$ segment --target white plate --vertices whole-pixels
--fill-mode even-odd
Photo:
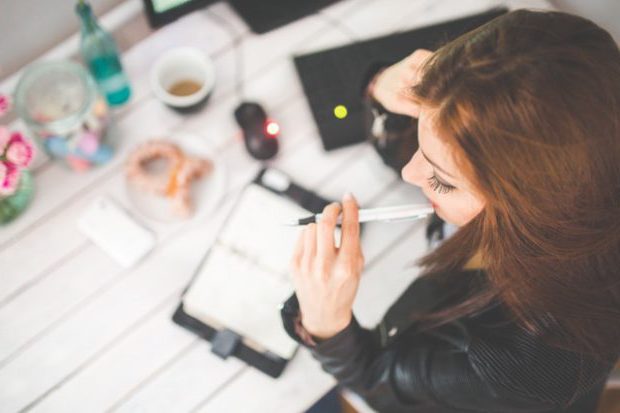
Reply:
[[[227,174],[222,162],[218,160],[216,155],[206,142],[206,138],[188,133],[174,133],[168,140],[178,145],[186,155],[194,156],[209,160],[213,167],[210,173],[192,183],[191,194],[192,215],[188,217],[182,217],[174,213],[171,199],[138,189],[136,186],[126,180],[126,186],[129,199],[137,211],[145,217],[156,221],[168,223],[176,223],[194,220],[212,212],[219,204],[225,192],[226,186]]]

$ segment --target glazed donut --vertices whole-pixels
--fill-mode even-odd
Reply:
[[[179,215],[185,217],[189,216],[192,212],[191,195],[191,182],[200,178],[212,170],[212,165],[210,161],[203,159],[190,157],[186,157],[178,171],[175,179],[170,180],[177,183],[170,186],[176,185],[176,191],[173,190],[167,195],[172,197],[172,203],[174,211]]]
[[[171,198],[173,212],[177,215],[184,217],[191,215],[192,209],[190,192],[192,181],[200,178],[212,170],[212,164],[209,160],[186,156],[178,146],[173,143],[160,140],[151,140],[137,147],[128,158],[126,166],[126,175],[129,182],[141,190]],[[145,169],[148,163],[160,159],[165,160],[167,164],[165,170],[159,173],[154,173]]]
[[[162,195],[165,195],[169,183],[171,171],[178,167],[181,163],[183,158],[182,152],[175,144],[162,141],[149,141],[137,147],[130,155],[127,160],[126,169],[127,178],[135,185],[142,190]],[[153,161],[161,159],[167,161],[167,168],[159,174],[155,174],[146,170],[147,164]]]

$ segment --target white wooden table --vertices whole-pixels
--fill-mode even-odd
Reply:
[[[300,350],[279,379],[273,379],[235,359],[222,360],[211,353],[208,344],[171,322],[171,315],[179,301],[180,294],[212,240],[236,193],[261,167],[246,154],[231,113],[241,99],[234,91],[234,47],[241,47],[245,98],[260,101],[282,128],[280,154],[270,163],[291,175],[299,183],[327,197],[339,199],[344,192],[352,190],[363,207],[421,201],[420,191],[405,184],[384,166],[368,144],[362,144],[325,153],[290,56],[475,13],[497,5],[550,8],[544,0],[519,1],[467,0],[346,0],[280,29],[259,36],[252,33],[227,4],[219,3],[189,15],[157,31],[130,48],[122,57],[134,91],[131,102],[116,112],[113,133],[118,141],[116,156],[108,165],[84,174],[74,173],[39,155],[34,170],[37,194],[28,210],[16,222],[0,229],[0,411],[75,412],[117,411],[130,412],[301,412],[336,384],[304,350]],[[229,171],[226,194],[215,215],[193,219],[181,224],[163,224],[136,216],[157,234],[157,245],[153,252],[135,268],[124,270],[90,242],[77,230],[76,219],[93,199],[105,194],[131,210],[127,197],[122,166],[129,150],[145,139],[167,136],[178,131],[199,134]],[[425,252],[423,222],[391,225],[369,224],[363,234],[363,247],[367,263],[354,309],[361,324],[371,327],[380,320],[382,313],[418,273],[411,263]],[[216,89],[204,111],[189,116],[173,112],[157,101],[147,86],[148,68],[162,51],[181,45],[193,45],[211,54],[217,69]],[[124,9],[140,13],[140,0],[130,0]],[[2,93],[13,85],[15,78],[0,85]],[[232,26],[235,39],[221,22]]]

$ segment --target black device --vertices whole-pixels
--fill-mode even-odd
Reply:
[[[418,48],[434,50],[443,44],[507,12],[506,8],[496,8],[483,13],[409,31],[389,35],[332,49],[294,57],[294,63],[320,133],[324,149],[329,150],[365,141],[367,136],[365,112],[368,112],[364,102],[365,89],[368,81],[368,73],[379,63],[387,66],[401,60]]]
[[[198,9],[215,2],[216,0],[143,0],[144,7],[149,23],[153,27],[158,27],[171,22],[180,17],[190,12]]]
[[[231,5],[255,33],[264,33],[311,14],[340,0],[228,0]],[[216,0],[143,0],[145,10],[149,23],[153,27],[158,27],[168,23],[190,12],[215,2]]]
[[[311,14],[340,0],[229,0],[230,4],[249,26],[253,32],[261,34],[274,29]]]
[[[279,130],[279,126],[273,121],[268,119],[265,110],[258,103],[252,102],[243,102],[234,110],[234,116],[237,122],[242,129],[243,137],[246,148],[252,157],[259,160],[266,160],[275,156],[278,151],[279,146],[277,137]]]

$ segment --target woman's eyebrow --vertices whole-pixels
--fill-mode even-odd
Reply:
[[[454,176],[447,172],[431,160],[427,157],[421,149],[420,150],[424,158],[432,165],[440,171],[450,177],[454,179],[456,179]]]

